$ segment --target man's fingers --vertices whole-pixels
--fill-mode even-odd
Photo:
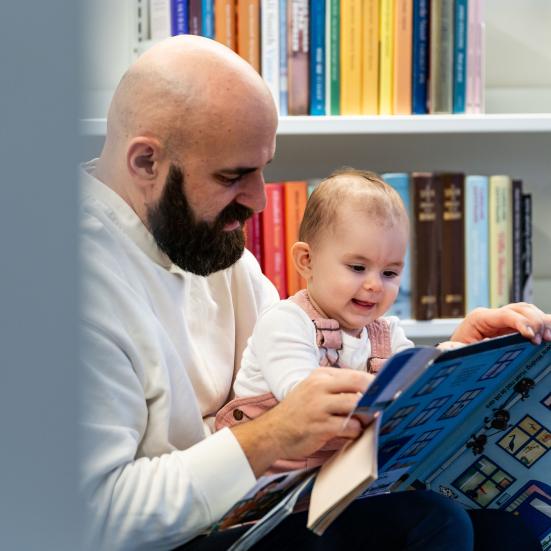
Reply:
[[[324,385],[327,391],[331,393],[364,393],[374,377],[368,373],[347,369],[341,369],[321,367],[316,369],[313,373],[319,375],[321,380],[320,384]]]

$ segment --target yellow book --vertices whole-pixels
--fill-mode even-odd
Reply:
[[[380,0],[380,55],[379,78],[379,115],[389,115],[393,113],[393,61],[394,39],[394,4],[395,0]]]
[[[512,185],[510,176],[500,175],[494,175],[489,178],[489,202],[488,206],[489,226],[489,260],[490,282],[490,307],[499,307],[509,303],[512,285]]]
[[[362,0],[341,0],[341,25],[340,34],[341,54],[340,58],[341,64],[341,115],[357,115],[361,113],[362,81]]]
[[[395,23],[393,65],[393,114],[400,115],[407,115],[411,114],[412,95],[411,97],[412,85],[412,38],[413,0],[396,0],[394,19]]]
[[[361,113],[367,115],[374,115],[378,114],[379,92],[379,0],[364,0],[363,4],[362,23],[362,53],[363,59],[362,84]]]

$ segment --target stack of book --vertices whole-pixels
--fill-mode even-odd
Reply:
[[[410,243],[397,300],[389,313],[404,319],[430,320],[436,318],[456,318],[477,307],[498,307],[513,301],[532,301],[532,214],[531,195],[523,192],[522,181],[505,175],[467,175],[456,172],[383,173],[383,178],[399,192],[410,216]],[[291,245],[298,239],[298,230],[308,196],[319,180],[266,184],[267,206],[261,214],[256,214],[246,225],[247,246],[258,260],[264,272],[277,288],[281,298],[286,298],[305,286],[294,267],[290,254]]]
[[[435,113],[479,113],[483,111],[484,25],[482,20],[483,0],[137,0],[148,24],[141,27],[142,39],[158,40],[176,34],[199,34],[223,43],[238,53],[260,72],[271,90],[281,115],[399,115]]]

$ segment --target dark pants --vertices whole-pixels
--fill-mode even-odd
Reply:
[[[439,550],[444,551],[468,550],[483,551],[541,551],[541,546],[526,528],[520,519],[502,511],[490,510],[465,511],[450,499],[429,491],[413,491],[378,496],[353,502],[332,524],[320,538],[306,528],[306,512],[291,515],[252,548],[257,551],[270,551],[299,550],[303,551],[354,550],[392,551],[396,550],[427,551]],[[179,548],[180,551],[219,551],[227,549],[247,528],[237,528],[207,537],[199,537]]]

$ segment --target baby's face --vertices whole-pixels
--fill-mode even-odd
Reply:
[[[310,296],[327,317],[337,320],[345,331],[357,335],[365,325],[385,314],[397,297],[408,239],[408,231],[405,225],[372,219],[364,213],[350,210],[341,214],[335,228],[324,232],[317,243],[311,248],[311,277],[307,284]]]

